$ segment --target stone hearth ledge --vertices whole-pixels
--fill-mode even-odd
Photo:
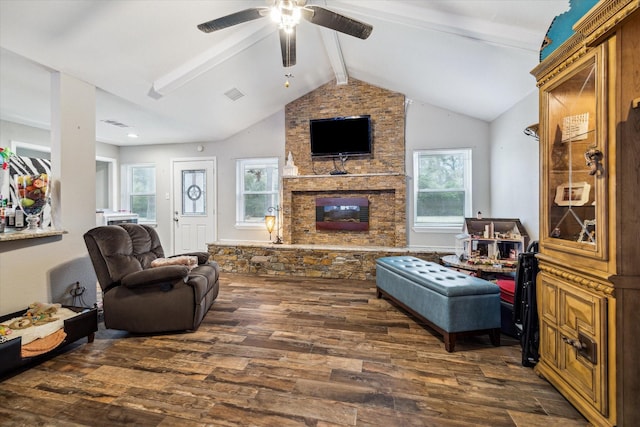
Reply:
[[[222,272],[268,276],[287,276],[375,280],[376,259],[387,256],[411,255],[424,260],[439,263],[440,257],[449,254],[404,247],[350,246],[295,244],[275,244],[268,242],[239,242],[226,241],[209,243],[208,249],[211,259],[219,263]]]

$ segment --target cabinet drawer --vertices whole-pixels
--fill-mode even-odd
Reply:
[[[603,414],[608,414],[607,339],[607,298],[593,293],[559,277],[544,273],[539,275],[539,296],[544,304],[541,309],[540,350],[547,362],[555,368],[562,379],[568,384],[581,396]]]
[[[602,391],[607,389],[606,384],[606,318],[606,299],[592,294],[575,287],[561,284],[558,295],[559,299],[560,314],[558,329],[561,341],[559,356],[560,368],[564,370],[568,380],[582,396],[590,400],[601,413],[606,414],[606,394]],[[580,345],[583,350],[577,350]]]

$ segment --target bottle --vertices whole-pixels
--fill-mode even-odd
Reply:
[[[6,227],[15,227],[15,210],[12,206],[12,203],[9,203],[7,208],[5,208],[5,217]]]
[[[15,212],[15,228],[23,228],[24,226],[24,213],[25,212],[20,209],[16,209]]]

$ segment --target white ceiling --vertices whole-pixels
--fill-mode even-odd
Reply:
[[[277,26],[264,18],[208,34],[199,31],[195,25],[247,8],[265,6],[265,0],[28,0],[0,0],[0,119],[49,129],[50,117],[50,70],[58,70],[97,86],[97,140],[119,145],[223,140],[282,109],[291,101],[346,73],[350,77],[403,94],[417,102],[423,102],[490,122],[534,90],[536,81],[528,72],[538,63],[540,44],[553,18],[569,8],[569,0],[403,0],[316,0],[308,2],[371,24],[374,29],[369,39],[361,40],[302,21],[297,30],[297,66],[282,68]],[[235,88],[245,95],[233,102],[224,93]],[[284,86],[286,72],[293,74],[289,89]],[[125,137],[131,130],[141,135],[136,141]],[[102,122],[109,119],[129,126],[124,128]]]

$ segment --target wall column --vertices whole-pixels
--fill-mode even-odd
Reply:
[[[68,232],[63,238],[66,253],[65,262],[52,267],[48,273],[50,300],[69,303],[69,287],[77,282],[86,289],[82,299],[87,306],[96,302],[96,276],[85,246],[83,237],[84,233],[96,225],[96,90],[94,86],[68,75],[58,72],[53,72],[51,78],[51,145],[52,175],[54,182],[52,197],[52,215],[53,225]]]
[[[55,227],[78,232],[82,239],[82,234],[95,224],[95,176],[96,138],[95,134],[96,112],[96,96],[95,87],[77,79],[59,72],[53,72],[51,79],[51,124],[51,146],[52,174],[54,181],[52,200],[52,217]]]

